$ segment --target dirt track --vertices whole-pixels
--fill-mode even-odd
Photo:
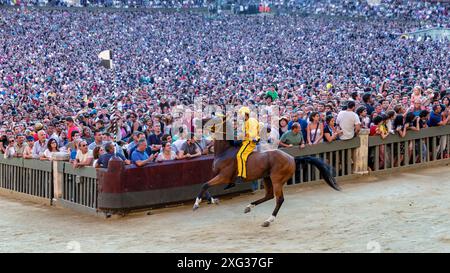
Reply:
[[[398,174],[394,177],[372,177],[356,182],[349,182],[343,185],[344,192],[336,192],[324,184],[319,186],[292,187],[287,190],[285,202],[275,223],[267,229],[259,226],[269,216],[274,206],[274,200],[255,208],[250,214],[243,214],[244,205],[260,197],[263,193],[236,197],[230,200],[225,200],[218,206],[205,204],[195,213],[187,206],[156,211],[153,215],[140,214],[118,219],[105,219],[77,214],[69,210],[47,207],[0,197],[0,252],[214,252],[370,252],[374,251],[389,252],[450,252],[450,167],[446,166]]]

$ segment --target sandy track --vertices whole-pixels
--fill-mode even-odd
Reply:
[[[91,252],[304,252],[369,252],[373,251],[390,252],[450,252],[450,166],[411,171],[388,177],[367,177],[360,181],[349,182],[343,185],[344,192],[335,192],[326,185],[301,187],[296,186],[288,188],[284,204],[275,223],[269,228],[260,227],[261,222],[269,216],[274,206],[274,200],[257,207],[249,214],[244,214],[243,210],[246,204],[261,197],[263,192],[252,195],[239,196],[222,202],[219,206],[205,204],[195,213],[187,206],[156,211],[153,215],[138,214],[118,219],[106,219],[78,214],[69,210],[37,205],[0,197],[0,252],[68,252],[72,251]]]

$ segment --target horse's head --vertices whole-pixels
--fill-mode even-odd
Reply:
[[[234,130],[233,126],[231,122],[227,116],[216,116],[209,119],[203,119],[203,129],[206,134],[210,133],[214,141],[214,149],[216,156],[222,153],[226,150],[234,145]]]

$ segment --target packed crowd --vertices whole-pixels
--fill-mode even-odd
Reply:
[[[246,0],[242,1],[230,0],[226,0],[221,2],[224,5],[233,5],[258,4],[261,2],[274,7],[294,9],[303,13],[320,15],[333,16],[355,17],[359,18],[364,17],[369,18],[378,17],[391,19],[412,20],[419,20],[424,22],[443,23],[448,23],[448,17],[450,14],[450,1],[446,0],[437,0],[433,1],[421,0],[270,0],[262,1]],[[0,0],[0,4],[5,5],[47,6],[58,6],[71,7],[75,6],[86,7],[149,8],[196,8],[207,7],[216,2],[204,0],[89,0]]]
[[[364,22],[331,18],[315,18],[292,15],[270,17],[223,15],[214,19],[199,14],[126,12],[27,10],[1,9],[0,14],[0,148],[5,157],[17,157],[51,159],[56,154],[66,153],[76,167],[88,165],[106,168],[109,158],[116,154],[128,163],[141,166],[150,162],[195,157],[211,152],[212,140],[206,136],[196,139],[190,127],[172,131],[172,125],[184,117],[172,114],[177,105],[191,106],[196,98],[202,98],[204,105],[278,105],[282,115],[277,130],[271,131],[271,140],[283,147],[293,145],[308,145],[352,138],[362,128],[370,129],[372,135],[403,134],[408,130],[430,126],[441,126],[449,123],[450,69],[450,43],[446,41],[421,41],[403,40],[394,35],[419,26],[419,22],[407,22],[369,20]],[[96,54],[106,49],[113,50],[114,70],[101,68]],[[272,130],[261,120],[266,131]],[[447,147],[441,146],[442,153],[447,153]]]
[[[430,21],[436,23],[448,23],[450,12],[450,1],[444,1],[404,0],[300,0],[297,7],[303,12],[311,14],[317,14],[333,16],[358,17],[378,17],[392,19]]]
[[[122,8],[199,8],[207,6],[207,1],[201,0],[0,0],[0,5],[28,6],[29,7],[35,6],[68,7],[103,7]]]

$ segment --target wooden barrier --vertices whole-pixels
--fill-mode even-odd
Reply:
[[[114,159],[110,160],[108,169],[98,169],[97,173],[98,177],[98,208],[101,210],[113,211],[118,210],[126,210],[140,208],[158,207],[165,204],[188,202],[192,202],[200,190],[201,185],[213,177],[212,168],[213,160],[212,156],[207,156],[188,160],[170,161],[150,164],[144,167],[129,166],[125,166],[122,161]],[[251,191],[251,183],[245,183],[238,185],[230,191],[224,192],[222,187],[215,187],[211,189],[211,194],[217,196],[232,193]]]
[[[373,136],[369,137],[368,151],[368,160],[370,170],[375,172],[384,171],[390,171],[410,167],[440,163],[450,161],[447,157],[450,145],[450,126],[442,126],[438,127],[425,128],[418,131],[408,131],[404,139],[397,135],[390,135],[385,140],[378,136]]]
[[[3,193],[43,203],[51,204],[53,197],[53,187],[52,166],[50,161],[42,161],[31,159],[14,158],[8,159],[4,159],[3,154],[0,154],[0,190]]]
[[[337,177],[344,177],[352,175],[355,161],[354,156],[354,150],[360,147],[360,139],[357,137],[350,140],[341,141],[340,140],[329,143],[322,143],[315,145],[306,147],[301,149],[297,147],[284,148],[280,149],[294,157],[309,156],[313,156],[321,159],[326,163],[332,166]],[[297,163],[296,170],[293,179],[287,184],[295,184],[320,180],[321,178],[318,170],[311,165],[303,166]]]

